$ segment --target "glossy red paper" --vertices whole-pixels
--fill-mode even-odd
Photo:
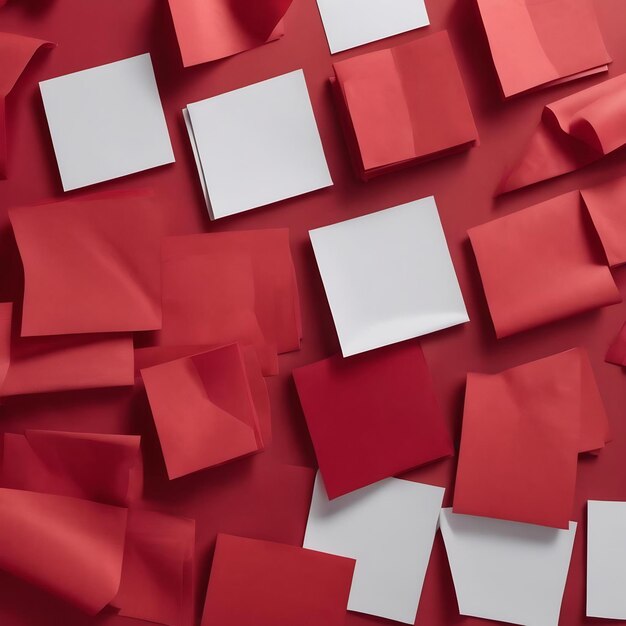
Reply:
[[[120,615],[171,626],[194,626],[195,521],[145,510],[131,509],[128,516],[128,525],[119,593],[111,604],[120,609]]]
[[[468,230],[496,334],[500,338],[592,309],[620,302],[621,297],[609,269],[594,225],[579,192],[574,191]]]
[[[394,48],[367,53],[334,64],[335,77],[333,82],[347,137],[358,174],[365,179],[418,162],[435,158],[476,145],[478,141],[478,135],[463,83],[447,32],[444,31]]]
[[[74,498],[9,489],[0,489],[0,568],[46,590],[92,615],[103,609],[116,596],[120,584],[127,520],[127,509]]]
[[[209,583],[201,626],[322,626],[343,626],[355,564],[355,560],[296,547],[221,534],[218,538]]]
[[[160,364],[141,371],[170,479],[176,478],[203,469],[215,466],[261,450],[264,446],[257,413],[248,381],[243,355],[238,345],[234,344],[203,353]]]
[[[452,443],[434,393],[429,371],[418,341],[409,341],[344,359],[339,355],[293,370],[294,378],[328,496],[332,499],[365,486],[453,453]]]
[[[168,0],[183,62],[185,67],[216,60],[245,51],[281,37],[283,33],[282,19],[293,0]]]
[[[607,66],[612,60],[604,44],[592,0],[551,0],[547,2],[532,0],[477,0],[478,6],[504,96],[509,97],[523,92],[572,80],[607,70]]]
[[[504,193],[572,172],[599,159],[626,144],[626,132],[622,121],[626,112],[626,73],[593,86],[545,106],[539,127],[535,131],[517,163],[507,172],[500,184],[498,192]]]
[[[602,448],[609,437],[607,419],[587,354],[578,348],[516,367],[495,375],[469,373],[467,380],[461,444],[454,497],[454,511],[459,513],[562,528],[567,528],[572,515],[578,454]]]
[[[12,332],[12,315],[13,307],[11,303],[0,303],[0,347],[4,353],[0,358],[0,364],[10,362],[0,390],[0,397],[4,396],[130,385],[134,383],[133,368],[133,341],[129,334],[106,334],[19,338],[14,323]]]
[[[622,366],[626,366],[626,323],[625,323],[618,334],[610,345],[605,357],[605,361]]]
[[[4,451],[2,465],[2,485],[9,488],[81,498],[124,507],[140,497],[143,484],[143,471],[140,447],[140,437],[131,435],[99,434],[36,430],[28,430],[23,434],[4,433]]]
[[[10,210],[10,217],[24,267],[25,281],[21,336],[154,330],[161,328],[161,291],[160,260],[161,240],[166,233],[163,204],[149,190],[91,195]]]
[[[6,114],[6,99],[35,53],[42,47],[54,47],[51,42],[11,33],[0,32],[0,179],[6,178],[7,172],[7,151]]]

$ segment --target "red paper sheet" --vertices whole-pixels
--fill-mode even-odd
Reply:
[[[222,534],[218,536],[217,546],[212,566],[202,622],[203,626],[343,626],[355,564],[355,560],[301,548]]]
[[[119,589],[128,510],[85,500],[18,490],[0,489],[0,568],[63,599],[93,616],[111,602]]]
[[[406,44],[357,56],[334,64],[335,78],[335,90],[358,175],[365,179],[422,161],[442,156],[478,144],[478,134],[448,35],[445,31]]]
[[[25,394],[132,385],[134,381],[133,370],[133,341],[130,335],[107,334],[21,338],[16,336],[14,324],[12,333],[12,315],[13,307],[11,303],[0,303],[0,349],[3,353],[0,357],[0,365],[10,363],[0,390],[0,397]]]
[[[611,344],[606,354],[605,359],[607,362],[622,366],[626,366],[626,322],[620,330],[620,331]]]
[[[399,474],[415,467],[452,454],[453,448],[433,390],[429,371],[419,343],[409,341],[345,359],[338,355],[292,371],[328,496],[332,499],[385,478]]]
[[[468,230],[496,334],[500,338],[595,308],[621,302],[621,297],[612,277],[592,221],[580,194],[577,190]]]
[[[256,353],[253,348],[246,346],[240,346],[246,372],[247,380],[253,399],[253,403],[257,413],[262,440],[266,448],[271,443],[272,439],[271,409],[267,385],[263,376]],[[136,375],[140,376],[141,370],[172,361],[201,354],[211,350],[212,346],[158,346],[135,350],[135,367]]]
[[[198,0],[168,0],[184,66],[186,67],[227,57],[259,46],[283,36],[282,20],[293,0]]]
[[[160,259],[161,241],[166,231],[164,205],[148,190],[91,195],[10,210],[10,217],[24,267],[25,283],[21,332],[22,336],[154,330],[161,328],[161,290]]]
[[[6,99],[37,50],[42,47],[52,47],[56,44],[42,40],[11,33],[0,32],[0,179],[6,178],[7,172],[7,149],[6,116]],[[1,1],[0,6],[5,3]]]
[[[454,497],[454,512],[562,528],[567,528],[572,515],[578,454],[603,447],[608,438],[608,422],[586,353],[580,349],[575,349],[519,366],[495,375],[468,373],[461,444]]]
[[[172,479],[262,450],[264,446],[257,413],[247,376],[243,355],[239,347],[235,344],[154,366],[141,371],[155,422],[169,477]]]
[[[170,346],[191,345],[222,345],[234,342],[255,346],[265,375],[277,374],[277,352],[286,352],[299,349],[302,332],[297,287],[289,245],[289,232],[285,229],[265,230],[207,234],[165,238],[163,245],[163,328],[160,343]]]
[[[140,448],[140,437],[129,435],[99,434],[36,430],[26,430],[25,435],[4,433],[4,450],[2,468],[2,485],[9,488],[76,497],[124,507],[140,497],[143,484],[143,469]]]
[[[171,626],[194,626],[195,521],[171,516],[156,512],[132,509],[129,513],[121,581],[119,592],[112,604],[120,609],[120,615]]]
[[[540,124],[532,136],[520,159],[504,176],[497,193],[504,193],[572,172],[599,159],[626,144],[626,132],[623,121],[626,110],[626,73],[552,103],[545,107]]]
[[[478,6],[504,96],[508,97],[527,91],[560,83],[607,70],[607,64],[612,61],[603,41],[592,0],[551,0],[547,2],[532,0],[477,0]]]

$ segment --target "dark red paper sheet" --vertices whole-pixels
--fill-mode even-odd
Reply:
[[[585,503],[588,498],[626,500],[623,465],[626,453],[625,388],[622,369],[603,362],[607,348],[626,318],[626,303],[597,309],[500,340],[493,333],[479,275],[467,238],[468,229],[573,190],[584,189],[626,174],[626,163],[616,152],[567,176],[492,200],[504,169],[520,155],[546,104],[605,81],[601,74],[502,103],[497,73],[488,71],[493,61],[475,3],[442,0],[427,2],[432,26],[363,48],[365,53],[415,41],[444,29],[448,30],[481,139],[481,147],[361,184],[352,171],[328,82],[333,63],[356,53],[331,58],[314,0],[295,1],[285,16],[285,35],[280,40],[214,63],[186,69],[180,66],[178,43],[167,4],[144,0],[103,2],[10,0],[0,11],[0,30],[57,41],[60,47],[32,63],[14,89],[15,106],[10,109],[10,177],[0,183],[0,300],[19,303],[22,296],[22,268],[7,216],[8,209],[62,196],[36,82],[142,53],[151,53],[178,164],[100,185],[98,192],[150,186],[163,199],[173,234],[289,228],[302,308],[302,350],[280,356],[280,375],[267,380],[272,401],[273,445],[261,453],[169,482],[144,390],[123,387],[4,397],[0,415],[4,432],[23,433],[26,428],[103,433],[141,434],[146,460],[146,488],[142,506],[197,521],[196,619],[199,624],[217,532],[301,546],[311,494],[313,470],[289,465],[316,466],[316,459],[290,372],[340,352],[309,241],[307,230],[434,194],[472,324],[422,338],[421,342],[446,424],[458,450],[466,372],[497,372],[578,346],[587,349],[610,422],[612,440],[596,457],[580,456],[572,518],[579,522],[560,623],[569,626],[585,625]],[[178,122],[183,105],[303,67],[335,187],[213,224],[207,219],[185,128]],[[118,614],[110,607],[94,618],[35,586],[3,572],[0,576],[0,622],[14,626],[137,626],[145,622]],[[416,619],[419,626],[486,626],[491,622],[459,616],[445,552],[437,536]],[[603,37],[613,59],[610,77],[626,72],[626,7],[623,0],[594,1]],[[448,487],[445,505],[450,507],[457,460],[453,456],[411,471],[408,478]],[[346,626],[382,625],[382,620],[350,612],[345,617]],[[612,275],[621,293],[626,293],[626,276],[619,266]],[[138,346],[150,345],[150,337],[140,336]],[[0,350],[0,369],[6,363]]]

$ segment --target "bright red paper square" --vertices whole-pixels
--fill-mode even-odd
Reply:
[[[338,355],[295,370],[293,374],[328,496],[332,499],[365,486],[453,453],[451,441],[433,390],[430,374],[419,343],[412,340],[345,359]]]
[[[343,626],[355,563],[355,560],[293,546],[223,535],[218,536],[216,551],[214,556],[201,626]]]

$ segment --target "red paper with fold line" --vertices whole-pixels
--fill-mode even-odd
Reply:
[[[331,79],[357,173],[365,180],[384,173],[469,148],[478,143],[478,134],[462,80],[447,32],[444,31],[400,46],[364,54],[334,64],[335,79]]]
[[[168,0],[183,62],[185,67],[216,60],[245,51],[281,37],[283,33],[282,20],[293,0]]]
[[[468,373],[463,422],[463,427],[453,506],[457,513],[495,518],[567,529],[572,515],[578,454],[599,450],[609,440],[608,421],[586,351],[577,348],[519,366],[495,375]]]
[[[497,192],[504,193],[572,172],[601,158],[626,144],[626,132],[623,120],[626,113],[626,73],[557,101],[546,106],[539,126],[531,137],[519,160],[503,177]]]
[[[143,484],[143,470],[140,449],[140,437],[131,435],[100,434],[37,430],[26,430],[24,435],[4,433],[4,449],[2,467],[2,486],[11,488],[81,498],[124,507],[140,497]]]
[[[42,47],[52,47],[56,44],[42,40],[11,33],[1,32],[0,37],[0,179],[6,178],[7,172],[7,151],[6,114],[6,99],[35,53]],[[1,7],[5,2],[0,2]]]
[[[133,370],[133,341],[130,335],[110,334],[19,338],[12,320],[14,306],[10,303],[0,303],[0,377],[6,371],[0,386],[0,397],[25,394],[132,385],[134,381]]]
[[[24,268],[25,282],[21,332],[22,336],[155,330],[161,328],[161,241],[166,233],[165,206],[151,191],[139,190],[81,196],[67,200],[11,209],[9,214]]]
[[[243,355],[239,347],[234,344],[202,353],[142,369],[141,373],[149,399],[169,477],[173,479],[199,470],[215,466],[262,450],[264,446],[258,415],[248,378]]]
[[[613,206],[617,189],[626,189],[624,184],[579,192],[571,192],[468,230],[496,334],[500,338],[592,309],[620,302],[621,297],[608,266],[607,253],[614,262],[621,252],[614,244],[620,233],[626,233],[623,217]]]
[[[89,614],[94,615],[112,601],[119,589],[127,521],[127,509],[74,498],[0,488],[0,568],[61,598]]]
[[[477,0],[478,6],[503,94],[507,97],[538,88],[547,87],[605,71],[612,60],[604,44],[592,0],[551,0],[547,1],[525,0]]]

